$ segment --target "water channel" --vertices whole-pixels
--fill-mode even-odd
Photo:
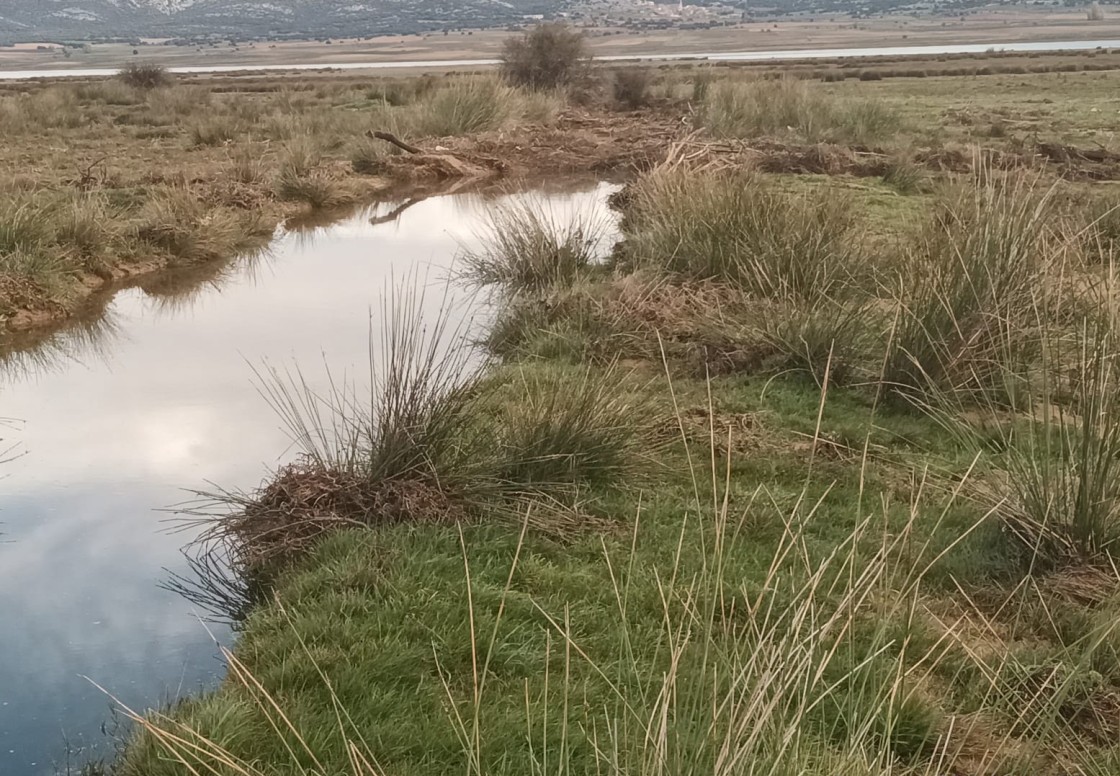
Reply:
[[[1041,41],[848,48],[769,50],[726,52],[640,53],[600,56],[595,59],[608,62],[705,60],[717,62],[754,61],[779,61],[783,60],[947,55],[954,54],[979,54],[991,51],[1023,52],[1073,51],[1120,48],[1120,40],[1068,40],[1064,41]],[[417,69],[434,68],[483,67],[499,64],[497,59],[459,59],[455,60],[394,60],[327,63],[255,64],[183,66],[169,68],[170,72],[190,74],[280,71]],[[117,68],[59,68],[0,70],[0,80],[25,80],[39,78],[102,77],[115,75]]]
[[[326,388],[327,368],[334,376],[367,374],[370,343],[379,343],[380,305],[401,284],[423,283],[425,314],[435,315],[446,295],[455,257],[478,240],[490,211],[517,198],[532,197],[561,220],[577,214],[612,220],[605,200],[616,186],[584,181],[525,191],[444,195],[415,201],[381,203],[326,226],[283,230],[266,255],[238,260],[217,277],[153,278],[142,287],[120,290],[96,314],[36,343],[0,344],[0,419],[0,461],[9,447],[18,457],[0,465],[0,775],[49,776],[82,761],[112,753],[112,703],[91,679],[132,707],[143,710],[216,685],[224,672],[213,640],[229,643],[232,631],[210,622],[187,599],[162,587],[173,574],[189,574],[181,549],[192,538],[164,510],[188,499],[190,489],[253,487],[296,452],[253,380],[254,367],[298,365],[314,387]],[[480,297],[451,285],[451,301],[464,316],[484,303]]]

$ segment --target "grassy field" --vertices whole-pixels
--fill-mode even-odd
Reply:
[[[364,137],[370,129],[392,129],[414,139],[492,130],[525,117],[547,122],[559,103],[546,95],[522,95],[490,78],[462,77],[450,88],[432,81],[294,79],[290,81],[218,79],[192,82],[164,77],[157,84],[136,86],[117,78],[53,84],[7,84],[0,96],[0,125],[7,139],[0,156],[3,182],[0,194],[0,321],[20,330],[68,318],[98,288],[159,270],[210,264],[266,245],[281,220],[309,209],[326,211],[369,200],[392,183],[379,171],[390,147]]]
[[[918,77],[884,62],[863,67],[880,78],[770,77],[755,69],[683,67],[541,96],[474,75],[400,81],[328,77],[200,80],[137,92],[116,82],[39,87],[5,99],[74,105],[40,115],[83,117],[50,130],[29,123],[4,155],[41,155],[44,137],[116,143],[138,155],[114,158],[89,194],[110,198],[154,169],[211,170],[102,222],[169,252],[198,242],[128,224],[206,222],[166,213],[203,204],[241,214],[282,212],[278,205],[239,207],[202,194],[246,177],[262,202],[328,206],[321,193],[424,176],[451,163],[483,171],[574,168],[633,173],[618,197],[624,238],[605,263],[594,261],[594,224],[557,224],[528,207],[497,214],[486,247],[464,259],[464,280],[492,291],[500,304],[481,365],[457,330],[420,323],[415,297],[404,291],[385,312],[390,324],[372,397],[309,397],[300,385],[276,380],[266,393],[308,451],[260,491],[229,498],[230,515],[213,523],[209,540],[235,560],[226,603],[250,606],[222,688],[159,713],[137,709],[135,730],[106,772],[119,776],[360,776],[462,772],[470,774],[1113,774],[1120,770],[1120,581],[1113,562],[1120,533],[1117,239],[1116,74],[1086,70]],[[2,255],[4,277],[40,278],[9,257],[43,257],[81,231],[52,216],[53,231]],[[69,187],[58,156],[38,164],[11,199]],[[212,108],[150,126],[121,119],[148,116],[184,90]],[[379,125],[441,152],[397,156],[362,133]],[[13,206],[0,234],[25,235],[24,212]]]
[[[528,175],[565,171],[630,172],[655,162],[699,121],[709,85],[766,79],[779,72],[772,65],[712,66],[691,64],[620,71],[641,74],[628,97],[611,91],[618,70],[580,88],[576,106],[560,94],[517,91],[484,74],[393,78],[330,75],[169,78],[137,87],[119,79],[2,84],[0,120],[7,141],[0,153],[3,175],[0,222],[0,317],[9,328],[24,329],[57,322],[77,313],[91,292],[159,269],[219,261],[264,244],[282,219],[308,208],[326,211],[371,197],[397,181],[462,177],[466,169],[405,161],[388,153],[394,149],[364,136],[369,129],[390,130],[423,146],[433,139],[466,155],[475,176]],[[791,134],[774,124],[747,126],[733,113],[765,107],[725,99],[730,131],[713,126],[716,135],[802,144],[788,155],[814,153],[806,144],[832,143],[842,155],[857,145],[889,157],[920,157],[925,166],[965,168],[971,143],[1033,160],[1039,140],[1098,151],[1113,144],[1112,68],[1120,64],[1120,53],[1091,52],[1081,55],[996,55],[909,60],[811,62],[782,65],[786,77],[827,82],[808,86],[813,99],[884,107],[892,125],[867,129],[876,116],[851,116],[844,129],[801,127]],[[1082,177],[1113,178],[1114,159],[1084,160],[1059,147],[1052,162],[1085,167]],[[781,167],[781,149],[769,149],[772,166]]]

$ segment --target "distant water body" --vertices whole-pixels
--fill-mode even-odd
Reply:
[[[990,51],[1020,52],[1079,51],[1101,48],[1120,48],[1120,40],[1081,40],[1077,41],[1046,41],[855,48],[808,49],[726,52],[688,52],[669,54],[644,54],[640,53],[597,57],[599,61],[667,61],[700,60],[730,62],[735,61],[761,61],[899,56],[911,56],[984,53]],[[496,59],[460,59],[456,60],[400,60],[333,63],[255,64],[170,67],[171,72],[187,74],[276,71],[351,70],[372,70],[420,68],[472,67],[498,64]],[[23,80],[40,78],[93,77],[113,75],[117,70],[112,68],[54,69],[0,70],[0,80]]]

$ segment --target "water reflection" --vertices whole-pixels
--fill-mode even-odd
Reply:
[[[0,775],[46,776],[65,755],[64,741],[84,751],[110,748],[100,726],[108,719],[108,701],[82,677],[89,676],[138,710],[216,684],[222,672],[211,637],[198,619],[205,611],[161,585],[170,573],[190,577],[191,569],[179,552],[191,536],[169,532],[158,509],[184,501],[186,489],[207,489],[209,483],[251,489],[291,451],[286,435],[252,383],[250,363],[301,363],[313,384],[325,362],[335,375],[366,369],[370,341],[380,342],[380,315],[374,310],[389,284],[408,276],[446,277],[458,250],[471,246],[488,209],[511,195],[492,193],[397,201],[354,213],[338,224],[282,235],[268,256],[231,265],[212,277],[203,272],[151,279],[99,303],[105,314],[76,321],[46,336],[15,341],[0,359],[0,416],[21,419],[19,429],[0,428],[0,449],[17,440],[23,455],[3,465],[0,502],[5,544],[0,544]],[[596,183],[548,195],[558,214],[602,206],[613,187]],[[428,294],[425,305],[441,306],[441,294]],[[230,639],[228,630],[216,628],[217,639]]]
[[[119,331],[116,319],[112,311],[102,309],[91,315],[82,315],[51,331],[10,335],[0,348],[0,392],[10,385],[33,380],[43,374],[64,369],[69,365],[94,362],[103,359]]]

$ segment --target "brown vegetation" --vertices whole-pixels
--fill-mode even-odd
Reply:
[[[136,66],[111,79],[0,85],[0,124],[7,141],[0,160],[6,172],[4,222],[0,227],[0,317],[13,329],[69,315],[95,287],[178,264],[222,260],[270,235],[278,222],[303,209],[327,210],[364,199],[392,185],[572,172],[604,174],[650,169],[672,153],[725,166],[747,166],[770,172],[882,177],[903,194],[921,191],[938,173],[965,173],[981,162],[990,169],[1040,169],[1072,181],[1120,179],[1120,155],[1106,146],[1063,135],[1057,109],[985,111],[975,99],[958,109],[936,78],[926,82],[933,99],[918,111],[902,105],[889,83],[894,76],[933,75],[947,68],[982,70],[995,76],[1035,68],[1065,72],[1118,65],[1113,53],[948,56],[931,59],[784,63],[782,78],[765,62],[621,68],[588,81],[578,34],[547,25],[510,44],[525,56],[522,82],[541,88],[554,81],[570,83],[569,96],[555,91],[529,92],[481,75],[377,79],[352,75],[169,77],[158,68]],[[407,154],[367,136],[371,130],[389,131],[423,153]],[[944,103],[951,124],[931,143],[923,129]],[[961,79],[953,89],[988,91],[986,79]],[[836,85],[811,83],[832,74],[846,76]],[[864,73],[883,75],[862,83],[846,79]],[[1090,76],[1081,75],[1078,89],[1090,89]],[[565,67],[545,73],[540,62]],[[1055,81],[1057,99],[1068,90]]]

